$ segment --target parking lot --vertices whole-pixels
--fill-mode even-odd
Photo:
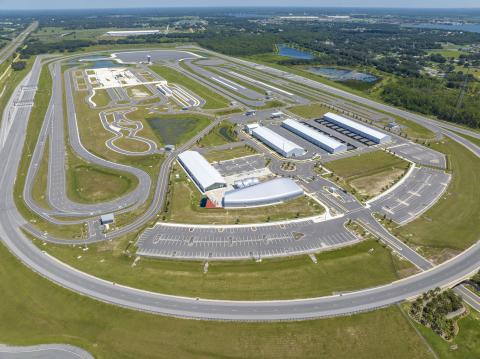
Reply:
[[[371,204],[372,210],[384,214],[399,224],[404,224],[418,217],[434,204],[441,196],[445,190],[451,178],[451,175],[438,170],[423,167],[413,169],[412,173],[406,178],[404,182],[389,193],[372,202]]]
[[[177,226],[158,224],[153,228],[147,229],[141,236],[138,242],[138,255],[154,257],[193,259],[240,259],[263,258],[312,252],[334,248],[355,243],[359,241],[356,237],[343,227],[343,217],[326,222],[315,223],[311,220],[293,223],[261,226],[227,226],[223,227]]]
[[[226,177],[231,175],[249,172],[253,172],[257,170],[265,168],[265,160],[263,155],[255,155],[228,160],[215,163],[213,165],[222,175]]]
[[[445,155],[441,153],[424,146],[410,142],[390,147],[389,150],[395,154],[396,154],[418,164],[436,167],[444,169],[446,168],[446,159]]]

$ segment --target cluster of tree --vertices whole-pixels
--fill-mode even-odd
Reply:
[[[33,55],[36,55],[44,53],[61,52],[74,52],[78,50],[95,44],[95,42],[88,40],[64,40],[56,42],[42,42],[36,39],[29,39],[25,47],[20,50],[21,58],[27,58]]]
[[[16,62],[12,62],[11,67],[14,71],[20,71],[26,68],[26,62],[24,61],[14,61]]]
[[[451,74],[445,79],[438,79],[425,76],[403,78],[399,78],[383,85],[381,96],[387,102],[396,106],[400,106],[416,112],[434,115],[441,119],[452,122],[463,124],[473,128],[480,128],[480,106],[478,106],[478,99],[480,95],[478,88],[478,81],[472,78],[470,83],[465,82],[465,75],[458,73],[456,74]]]
[[[471,279],[472,282],[476,283],[476,285],[480,287],[480,271],[476,273]]]
[[[441,292],[439,288],[437,288],[426,293],[422,297],[418,297],[412,304],[409,311],[410,316],[423,325],[431,328],[434,332],[448,340],[454,337],[455,333],[455,323],[452,319],[448,319],[447,315],[460,309],[463,308],[462,299],[451,290]]]

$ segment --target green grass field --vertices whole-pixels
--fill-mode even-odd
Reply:
[[[72,165],[72,155],[69,155],[69,165],[67,173],[67,196],[74,201],[81,203],[92,203],[107,202],[113,200],[122,196],[133,190],[138,184],[138,179],[131,174],[114,171],[97,166],[90,165],[77,158]]]
[[[480,147],[480,139],[475,137],[463,134],[456,131],[452,131],[454,132],[458,135],[468,140],[476,145]]]
[[[225,98],[219,94],[211,90],[200,83],[184,75],[178,71],[172,68],[164,66],[158,66],[156,65],[149,68],[154,71],[164,78],[169,82],[178,84],[193,92],[202,98],[206,101],[204,108],[207,109],[219,109],[223,108],[228,107],[229,101]]]
[[[223,150],[213,150],[208,152],[204,154],[205,158],[210,162],[215,162],[224,161],[232,159],[237,158],[248,156],[256,154],[256,151],[252,148],[248,146],[241,146],[237,147],[233,147],[229,149]]]
[[[198,144],[201,147],[207,147],[216,146],[228,143],[238,141],[238,136],[234,132],[235,125],[227,121],[223,121],[213,128],[207,135],[202,138]]]
[[[325,167],[334,172],[331,178],[335,180],[339,177],[339,181],[344,183],[347,189],[349,189],[362,200],[366,200],[379,194],[388,188],[402,176],[409,167],[409,163],[384,151],[378,150],[379,151],[370,152],[326,163]]]
[[[35,176],[32,188],[32,198],[41,206],[46,209],[50,209],[51,207],[46,197],[48,181],[48,169],[49,149],[49,145],[50,144],[46,143],[44,152],[41,163],[37,170],[36,176]]]
[[[4,324],[0,326],[0,342],[15,345],[26,345],[44,343],[68,343],[82,347],[99,359],[158,358],[245,358],[258,359],[267,357],[309,359],[324,357],[369,359],[373,357],[399,359],[424,359],[431,358],[424,344],[397,308],[393,307],[374,312],[345,317],[301,322],[271,323],[237,323],[173,319],[119,308],[75,294],[52,283],[32,272],[17,261],[4,247],[0,245],[0,289],[2,296],[0,315]]]
[[[95,94],[92,98],[92,100],[96,105],[96,107],[104,107],[108,105],[110,103],[111,99],[109,95],[105,89],[97,89],[99,90],[95,90]]]
[[[135,152],[143,152],[148,150],[149,146],[145,143],[141,141],[139,141],[133,138],[126,137],[122,137],[116,140],[115,140],[114,144],[122,149]]]
[[[453,173],[453,178],[445,194],[435,205],[416,220],[394,230],[395,234],[399,235],[403,240],[419,245],[440,248],[447,248],[462,250],[471,245],[479,239],[480,227],[480,190],[480,160],[472,152],[450,139],[445,139],[441,143],[432,144],[432,148],[447,154],[449,166]]]
[[[174,115],[169,115],[147,118],[147,122],[157,136],[159,140],[162,144],[169,144],[178,145],[184,143],[208,125],[211,119],[200,115],[186,114]]]
[[[318,103],[311,103],[313,104],[295,106],[288,108],[288,110],[296,115],[300,116],[307,119],[319,118],[323,116],[325,113],[330,111],[329,109],[325,107]]]
[[[335,292],[348,291],[375,286],[396,280],[412,265],[393,256],[389,250],[373,240],[367,240],[353,246],[316,254],[318,262],[316,265],[307,255],[277,259],[265,259],[259,263],[252,261],[210,262],[208,272],[203,274],[203,263],[196,261],[149,259],[143,258],[132,267],[135,257],[126,255],[125,250],[129,245],[129,239],[118,242],[90,245],[88,251],[84,251],[82,246],[70,247],[49,245],[39,247],[52,255],[78,269],[113,282],[147,290],[177,295],[206,298],[249,300],[283,299],[302,298],[329,295]]]

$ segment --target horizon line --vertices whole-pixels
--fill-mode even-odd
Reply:
[[[197,5],[193,6],[189,5],[177,5],[175,6],[150,6],[104,7],[67,8],[46,7],[44,8],[0,8],[0,11],[24,11],[63,10],[73,11],[82,10],[122,10],[145,9],[184,9],[188,8],[192,9],[207,8],[227,9],[231,8],[256,9],[254,8],[272,9],[276,8],[295,9],[299,8],[320,9],[368,9],[401,10],[473,10],[477,9],[480,10],[480,6],[476,7],[414,7],[408,7],[394,6],[390,7],[378,6],[341,6],[327,5],[323,6],[301,5],[292,6],[286,5],[252,5],[248,6],[236,5]]]

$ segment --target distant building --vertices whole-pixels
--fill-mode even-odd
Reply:
[[[223,206],[226,208],[250,207],[274,204],[286,201],[303,195],[304,191],[297,183],[290,179],[286,178],[279,178],[235,190],[226,192],[223,199]]]
[[[374,142],[379,144],[389,142],[391,141],[391,136],[380,131],[367,126],[355,121],[351,120],[339,115],[329,112],[324,115],[323,118],[328,121],[352,132],[368,139]]]
[[[122,30],[118,31],[108,31],[106,34],[113,37],[118,37],[135,36],[152,35],[157,34],[161,31],[159,30]]]
[[[224,187],[226,187],[226,182],[219,172],[199,153],[195,151],[185,151],[178,156],[179,162],[187,173],[197,185],[202,192]]]
[[[110,214],[105,214],[100,216],[100,221],[101,225],[108,225],[114,223],[114,214],[112,213],[108,213]]]
[[[259,126],[252,130],[252,136],[256,138],[283,156],[288,158],[293,157],[297,157],[305,155],[306,152],[304,148],[289,140],[280,135],[268,128],[263,126]]]

